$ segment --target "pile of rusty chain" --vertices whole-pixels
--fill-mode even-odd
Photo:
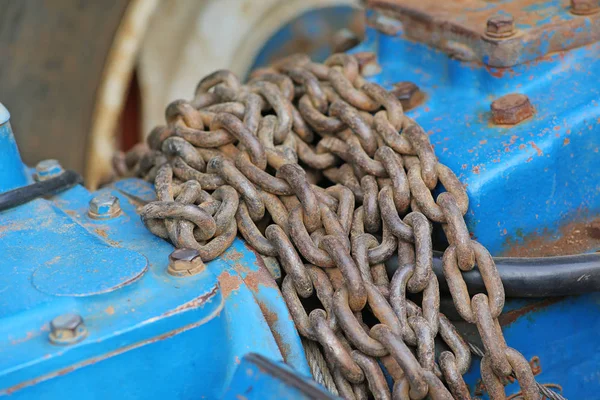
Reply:
[[[166,110],[167,125],[153,129],[148,139],[149,150],[138,148],[122,158],[118,170],[154,181],[158,200],[145,205],[140,215],[151,232],[172,242],[176,247],[197,249],[203,261],[213,260],[228,248],[238,232],[262,255],[277,258],[285,273],[281,290],[300,335],[321,344],[340,394],[346,398],[367,398],[369,389],[375,399],[471,398],[462,376],[470,366],[470,349],[450,321],[439,312],[440,298],[437,278],[432,270],[432,223],[441,223],[450,244],[443,256],[444,273],[456,308],[463,319],[476,325],[486,351],[480,366],[483,381],[492,399],[505,399],[504,383],[516,376],[525,399],[540,398],[528,360],[506,344],[498,321],[505,299],[503,286],[491,255],[484,246],[471,239],[463,217],[468,208],[468,197],[462,184],[450,169],[437,161],[427,134],[415,121],[406,116],[398,99],[378,85],[364,81],[357,58],[344,54],[331,55],[324,64],[312,63],[307,56],[292,56],[267,69],[255,71],[246,85],[229,71],[218,71],[200,80],[193,101],[174,101]],[[470,297],[460,272],[475,268],[481,273],[487,292]],[[397,252],[399,265],[390,282],[384,263]],[[308,312],[302,299],[318,299],[321,305]],[[440,338],[447,349],[435,358],[435,338]],[[381,368],[381,364],[395,381],[391,394]],[[439,184],[446,190],[434,199],[431,192]],[[420,305],[410,299],[421,298]]]

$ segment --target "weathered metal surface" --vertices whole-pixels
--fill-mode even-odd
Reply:
[[[566,1],[560,0],[539,1],[535,0],[511,0],[499,2],[480,0],[455,1],[419,0],[367,0],[367,6],[381,11],[392,17],[402,21],[404,33],[408,39],[431,45],[450,54],[454,54],[457,47],[463,47],[472,59],[492,67],[510,67],[559,52],[588,45],[600,40],[600,14],[576,15],[572,13]],[[490,36],[487,23],[498,14],[513,16],[515,29],[513,33],[496,35],[493,21]]]
[[[390,88],[399,80],[412,81],[428,95],[424,103],[407,113],[412,117],[417,118],[429,135],[439,159],[455,171],[466,186],[471,203],[466,219],[471,236],[483,244],[495,255],[518,255],[539,256],[577,253],[597,250],[600,244],[591,234],[590,224],[597,219],[600,211],[600,192],[597,187],[600,176],[600,141],[599,128],[600,106],[597,101],[597,88],[589,83],[600,77],[599,44],[592,44],[565,52],[560,52],[510,68],[492,68],[452,59],[424,44],[412,42],[403,36],[390,36],[369,28],[366,40],[352,52],[376,51],[382,72],[369,78]],[[509,93],[525,94],[535,110],[533,116],[513,126],[494,125],[490,108],[493,101]],[[547,19],[553,19],[553,2],[547,2]],[[440,7],[457,7],[455,2],[444,2]],[[506,3],[485,3],[491,8]]]
[[[168,243],[152,235],[143,225],[137,213],[140,206],[155,199],[152,186],[137,180],[124,180],[93,195],[79,185],[49,199],[39,199],[0,213],[0,268],[4,271],[0,278],[0,395],[9,394],[16,398],[62,398],[66,390],[80,390],[81,396],[167,398],[222,397],[242,357],[251,351],[277,361],[286,361],[301,375],[310,376],[301,344],[276,285],[255,253],[248,251],[240,240],[236,240],[227,257],[207,264],[205,269],[194,275],[175,277],[168,273],[168,254],[174,249]],[[111,218],[100,219],[90,216],[90,198],[118,197],[121,213],[109,213]],[[72,312],[83,319],[84,325],[69,317],[63,321],[55,317]],[[91,207],[99,214],[102,207]],[[112,381],[119,385],[106,385]]]

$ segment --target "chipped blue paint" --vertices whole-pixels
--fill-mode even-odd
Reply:
[[[0,320],[0,395],[9,394],[14,398],[64,398],[66,392],[77,393],[78,398],[220,398],[229,387],[240,360],[251,351],[277,362],[286,361],[300,376],[309,377],[310,373],[299,338],[276,284],[254,254],[238,238],[224,256],[207,264],[205,271],[190,277],[174,277],[167,274],[168,254],[174,249],[169,243],[151,234],[142,223],[138,214],[139,207],[155,198],[152,185],[135,179],[121,181],[94,194],[79,185],[49,199],[39,199],[0,213]],[[83,341],[70,346],[55,346],[48,341],[49,323],[54,317],[65,313],[77,313],[83,317],[89,334]],[[96,194],[118,196],[123,212],[115,218],[98,220],[90,218],[87,213],[89,200]]]
[[[600,79],[600,60],[596,55],[600,50],[600,43],[562,53],[557,53],[540,60],[504,69],[484,67],[451,59],[441,52],[399,37],[390,37],[369,29],[366,42],[352,51],[376,51],[383,71],[370,79],[388,88],[397,81],[413,81],[428,95],[425,103],[407,113],[419,122],[428,133],[439,159],[453,169],[465,184],[471,201],[466,221],[474,237],[488,247],[493,254],[500,255],[507,252],[516,244],[523,244],[523,237],[539,235],[552,239],[560,237],[562,227],[567,223],[595,218],[600,211],[600,126],[600,87],[588,83]],[[495,126],[491,121],[490,103],[495,99],[512,92],[525,93],[537,111],[532,118],[514,126]]]

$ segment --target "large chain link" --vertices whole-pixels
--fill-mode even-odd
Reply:
[[[119,158],[118,170],[154,181],[158,200],[145,206],[140,215],[152,233],[171,241],[175,246],[197,249],[204,262],[216,258],[231,244],[238,232],[262,255],[277,258],[285,272],[281,290],[300,335],[321,345],[341,396],[351,398],[402,399],[470,399],[469,391],[462,377],[472,361],[468,345],[447,318],[441,313],[438,281],[432,270],[432,223],[441,223],[450,244],[443,257],[444,271],[454,303],[463,319],[476,325],[486,351],[480,366],[483,380],[492,399],[505,399],[503,382],[510,376],[517,377],[524,399],[539,398],[532,371],[522,354],[506,345],[498,320],[505,301],[503,286],[490,252],[470,237],[464,218],[469,200],[463,185],[448,167],[438,162],[425,131],[404,113],[401,103],[393,94],[363,79],[356,57],[336,53],[320,65],[301,55],[287,58],[272,67],[255,71],[246,85],[229,71],[218,71],[199,81],[193,101],[175,101],[166,108],[167,125],[152,130],[146,149],[141,146]],[[487,292],[470,297],[461,274],[476,267],[482,276]],[[390,282],[383,263],[397,252],[399,264]],[[302,299],[316,298],[321,305],[307,312]],[[395,381],[391,393],[382,371],[382,365]],[[436,338],[447,348],[436,358]],[[437,187],[446,189],[435,199],[431,191]]]

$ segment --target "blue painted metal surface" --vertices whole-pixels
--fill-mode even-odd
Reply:
[[[31,182],[19,154],[10,123],[10,115],[7,109],[0,102],[0,193],[26,185]]]
[[[123,212],[116,218],[99,220],[88,217],[88,204],[93,195],[79,185],[50,199],[39,199],[0,213],[0,375],[0,395],[10,394],[15,398],[64,398],[67,392],[82,398],[220,398],[231,384],[237,365],[247,353],[254,352],[278,362],[286,361],[301,376],[310,376],[300,340],[275,282],[258,255],[238,239],[221,258],[208,263],[205,272],[183,278],[170,276],[166,271],[171,245],[151,234],[141,222],[136,210],[145,202],[154,199],[154,190],[148,183],[131,178],[99,191],[119,197]],[[68,346],[53,345],[48,339],[50,320],[64,313],[76,313],[83,316],[89,335],[81,342]],[[7,147],[2,152],[16,151],[16,147]]]
[[[533,4],[521,12],[512,8],[510,12],[528,14],[526,20],[517,18],[517,29],[524,31],[559,23],[574,24],[573,35],[561,41],[562,35],[550,29],[536,41],[527,38],[512,47],[521,49],[500,62],[515,65],[510,68],[495,68],[484,65],[499,62],[482,53],[481,63],[465,62],[450,58],[445,52],[407,38],[401,30],[397,36],[386,35],[371,28],[367,29],[365,40],[349,53],[375,52],[382,72],[368,78],[390,89],[395,82],[408,81],[416,83],[427,95],[425,103],[406,113],[418,121],[429,134],[439,159],[455,171],[465,185],[471,202],[467,217],[469,231],[495,255],[544,255],[556,243],[555,253],[598,250],[598,241],[587,241],[587,223],[600,217],[600,88],[597,84],[600,77],[600,43],[593,44],[563,52],[547,53],[554,46],[570,47],[577,39],[574,35],[588,36],[595,26],[570,14],[562,2],[552,0]],[[577,297],[544,301],[508,299],[502,319],[507,342],[523,353],[535,368],[538,381],[571,398],[593,398],[599,387],[600,343],[596,333],[600,325],[599,296],[594,294]],[[493,100],[512,92],[527,94],[536,111],[533,117],[515,126],[495,126],[491,119],[490,105]],[[473,14],[496,8],[508,7],[519,1],[508,0],[501,2],[479,3],[480,7],[455,14],[458,24],[472,22]],[[480,382],[479,362],[476,358],[466,377],[474,399],[488,398]],[[268,41],[254,66],[258,66],[277,49]],[[563,241],[573,231],[581,234],[582,240]],[[519,390],[516,382],[507,386],[507,394],[516,394]],[[417,2],[389,2],[399,5]]]
[[[389,88],[394,82],[413,81],[428,95],[424,104],[408,112],[429,134],[438,158],[452,169],[467,186],[470,204],[466,219],[470,232],[495,255],[509,255],[528,237],[533,239],[542,236],[546,242],[561,237],[561,229],[574,222],[588,221],[597,217],[600,212],[600,116],[600,87],[590,82],[597,82],[600,77],[599,43],[566,52],[553,54],[543,59],[509,68],[497,69],[451,59],[446,54],[419,43],[408,41],[401,35],[393,37],[369,29],[364,43],[353,51],[375,51],[383,71],[370,79]],[[527,94],[536,111],[532,118],[514,126],[495,126],[491,120],[490,104],[495,99],[512,92]]]
[[[564,52],[555,53],[538,60],[502,69],[451,59],[444,53],[426,45],[408,40],[403,35],[389,36],[368,28],[365,41],[350,52],[372,51],[376,53],[382,72],[370,79],[389,88],[396,82],[409,81],[416,83],[428,96],[423,104],[408,112],[429,134],[439,160],[454,170],[466,187],[471,203],[466,218],[470,233],[495,255],[542,254],[571,227],[585,235],[587,222],[598,218],[600,210],[600,87],[596,84],[600,75],[599,43]],[[593,398],[600,387],[598,372],[600,343],[596,333],[600,325],[599,297],[596,293],[584,296],[544,301],[509,299],[506,303],[503,328],[508,344],[521,351],[536,369],[538,381],[571,398]],[[514,126],[495,126],[491,119],[490,104],[495,99],[512,92],[527,94],[536,111],[533,117]],[[480,381],[479,361],[475,360],[465,378],[475,399],[488,399]],[[518,385],[514,382],[507,387],[507,395],[518,393]],[[570,247],[557,249],[565,253],[578,251],[576,242]],[[588,252],[598,247],[587,247]]]

